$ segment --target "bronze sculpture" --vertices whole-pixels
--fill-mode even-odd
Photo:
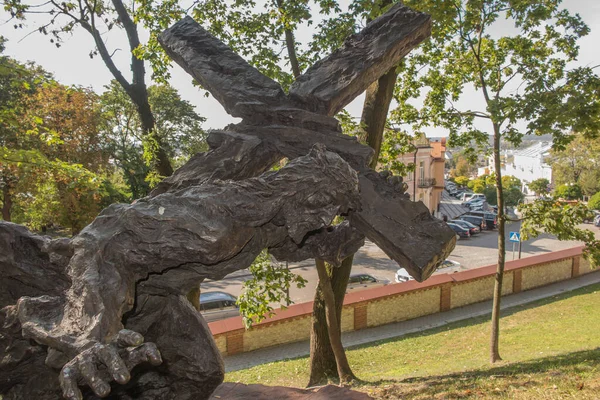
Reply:
[[[426,279],[453,248],[456,235],[440,221],[433,219],[423,204],[408,201],[400,178],[368,169],[372,150],[343,134],[334,115],[429,35],[430,17],[398,4],[345,42],[344,46],[306,71],[286,95],[279,85],[259,72],[188,17],[164,32],[159,40],[170,56],[216,97],[231,115],[244,119],[241,123],[209,134],[210,151],[197,155],[162,183],[149,196],[130,205],[111,205],[73,240],[52,240],[34,235],[15,224],[0,223],[0,271],[2,282],[0,347],[7,355],[0,364],[0,388],[8,399],[55,398],[62,393],[66,399],[91,398],[95,395],[116,398],[170,399],[207,398],[223,379],[223,364],[205,322],[184,297],[187,292],[206,278],[219,279],[235,270],[247,268],[264,247],[280,260],[295,261],[317,257],[336,264],[361,246],[365,235],[420,280]],[[292,161],[279,171],[267,171],[284,156]],[[336,214],[346,216],[346,223],[330,226]]]

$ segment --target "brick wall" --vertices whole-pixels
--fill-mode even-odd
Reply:
[[[367,305],[367,326],[370,327],[388,324],[394,322],[398,322],[426,315],[435,313],[440,311],[440,287],[433,287],[393,296],[389,296],[370,301]]]
[[[372,327],[419,317],[491,299],[493,294],[496,266],[493,265],[452,274],[441,274],[430,277],[426,282],[420,283],[413,281],[355,292],[346,296],[342,313],[342,328],[344,332]],[[245,330],[240,317],[209,323],[220,353],[229,355],[287,343],[309,340],[313,302],[291,305],[287,310],[278,310],[274,317]],[[548,253],[506,263],[503,286],[503,295],[542,286],[594,271],[587,260],[582,257],[582,246],[552,253]]]
[[[455,308],[491,299],[493,298],[493,292],[495,284],[495,275],[489,276],[484,276],[486,277],[458,281],[452,286],[451,293],[451,308]],[[503,280],[502,293],[504,295],[511,294],[513,290],[513,274],[509,272],[504,274]]]
[[[544,263],[522,269],[522,290],[526,290],[571,278],[572,270],[572,258],[567,258],[556,262]]]

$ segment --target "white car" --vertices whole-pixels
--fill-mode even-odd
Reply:
[[[408,272],[405,268],[401,268],[396,271],[395,276],[395,281],[398,283],[406,282],[414,279]]]
[[[481,199],[485,200],[485,195],[480,193],[469,193],[463,195],[463,203],[469,202],[469,201]]]

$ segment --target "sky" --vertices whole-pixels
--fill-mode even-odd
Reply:
[[[90,87],[100,93],[113,77],[98,56],[90,59],[89,52],[95,48],[90,35],[82,30],[67,38],[59,50],[49,43],[48,38],[36,32],[27,35],[36,25],[32,22],[28,23],[28,29],[15,30],[9,14],[1,9],[0,14],[0,35],[8,39],[5,54],[22,62],[34,61],[48,71],[53,73],[56,79],[63,84]],[[198,113],[208,119],[203,127],[217,129],[239,120],[228,115],[214,98],[204,96],[204,91],[192,86],[190,76],[175,64],[171,71],[172,77],[169,83],[178,90],[181,96],[195,106]],[[580,41],[579,65],[600,65],[599,45],[600,41],[600,0],[563,0],[563,7],[574,13],[579,13],[592,32]],[[107,38],[108,48],[118,49],[113,58],[124,73],[129,72],[129,61],[128,46],[125,36],[120,31],[121,35],[113,34]],[[480,93],[467,92],[459,105],[471,109],[479,109],[482,101]],[[364,97],[362,94],[346,108],[355,117],[360,118]],[[304,26],[296,34],[300,42],[309,40],[313,32],[313,28]],[[427,136],[446,136],[442,129],[433,128],[427,131]],[[511,26],[505,23],[500,23],[493,28],[498,31],[510,30]],[[148,76],[151,69],[147,66]]]

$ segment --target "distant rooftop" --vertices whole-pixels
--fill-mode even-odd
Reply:
[[[547,153],[552,148],[552,143],[544,141],[542,142],[537,142],[530,146],[523,149],[514,150],[513,155],[517,156],[534,157],[543,154]]]

